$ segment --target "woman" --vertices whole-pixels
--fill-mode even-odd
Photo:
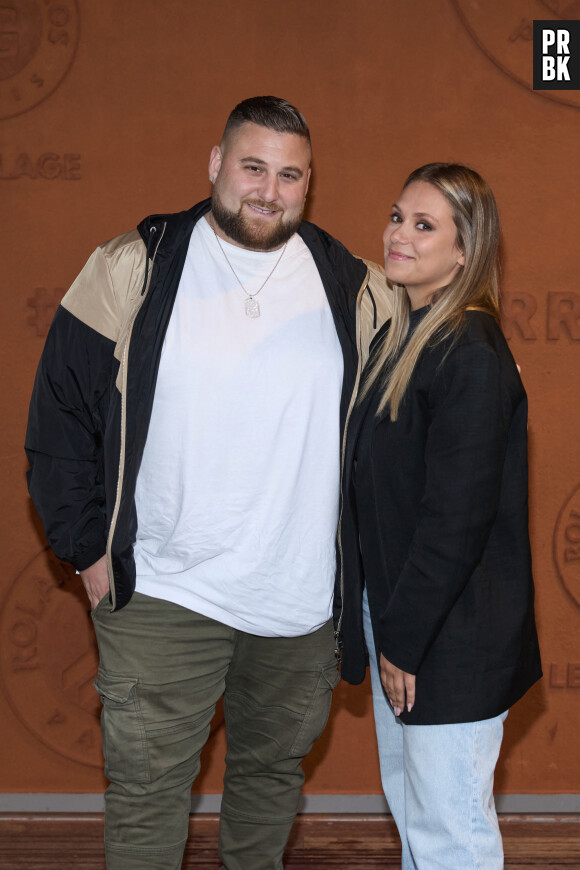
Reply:
[[[493,776],[508,708],[542,675],[533,609],[533,588],[527,520],[526,396],[515,364],[499,326],[498,256],[499,222],[494,196],[485,180],[465,166],[436,163],[418,169],[408,177],[383,235],[387,277],[393,289],[393,315],[374,341],[349,429],[345,466],[341,536],[343,560],[342,606],[343,678],[356,684],[365,677],[365,643],[370,662],[383,787],[403,843],[403,870],[496,870],[503,867],[502,845],[493,802]]]

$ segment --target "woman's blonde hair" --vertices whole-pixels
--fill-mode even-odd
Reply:
[[[399,408],[422,350],[459,335],[467,308],[475,308],[487,312],[499,321],[500,315],[499,292],[499,260],[498,253],[500,230],[498,211],[494,196],[487,182],[474,170],[459,164],[433,163],[421,167],[410,174],[402,189],[417,181],[423,181],[433,185],[442,193],[450,204],[457,233],[456,244],[466,260],[449,284],[441,288],[431,297],[429,310],[419,324],[405,347],[409,325],[410,305],[404,285],[393,284],[393,310],[390,328],[376,357],[366,374],[361,390],[362,399],[376,381],[382,381],[383,392],[378,409],[378,414],[389,404],[391,421],[397,419]]]

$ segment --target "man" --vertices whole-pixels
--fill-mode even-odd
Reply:
[[[307,123],[293,106],[272,96],[245,100],[230,114],[220,146],[213,147],[209,164],[212,198],[181,214],[148,217],[136,230],[96,250],[63,300],[48,337],[35,384],[26,443],[30,464],[29,487],[55,553],[78,568],[91,604],[100,653],[97,687],[103,701],[102,730],[107,778],[105,838],[109,870],[179,869],[187,834],[190,793],[217,700],[224,695],[227,748],[220,830],[220,854],[225,870],[279,870],[304,779],[300,763],[324,728],[338,675],[332,613],[341,442],[360,373],[362,340],[361,305],[376,306],[369,292],[370,269],[326,233],[301,219],[310,176],[311,147]],[[375,306],[372,330],[380,325]]]

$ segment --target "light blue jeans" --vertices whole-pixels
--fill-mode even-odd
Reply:
[[[364,632],[369,653],[375,721],[383,789],[402,841],[402,870],[502,870],[504,865],[502,841],[493,799],[493,776],[501,744],[506,713],[488,720],[448,725],[404,725],[394,714],[381,685],[371,625],[366,589],[363,600]]]

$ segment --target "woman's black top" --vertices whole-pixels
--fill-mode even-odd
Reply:
[[[416,675],[417,700],[411,713],[401,715],[407,724],[437,724],[480,720],[500,714],[518,700],[542,674],[535,623],[528,523],[527,444],[527,399],[514,359],[494,318],[480,311],[468,311],[459,337],[426,349],[419,359],[395,421],[391,422],[388,409],[376,416],[381,387],[372,391],[355,409],[349,425],[343,489],[341,540],[344,576],[343,624],[343,678],[356,684],[364,678],[366,664],[361,611],[362,590],[366,582],[377,651],[401,669]],[[410,333],[429,309],[425,308],[411,313]],[[374,341],[369,365],[378,351],[388,323]]]

